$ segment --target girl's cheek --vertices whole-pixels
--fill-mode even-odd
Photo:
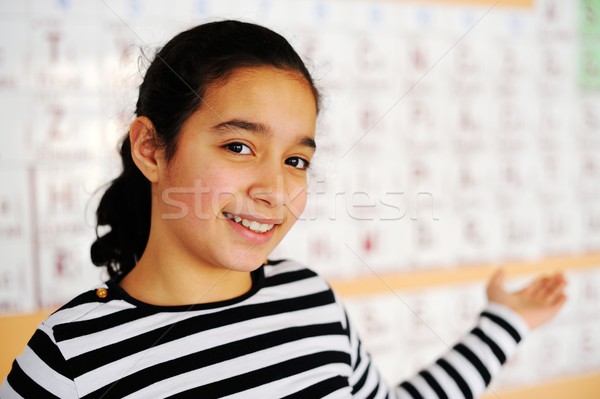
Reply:
[[[185,186],[179,187],[175,186],[164,189],[160,192],[159,205],[162,220],[181,220],[189,217],[195,212],[194,200],[195,194],[193,189]]]
[[[294,221],[300,217],[304,210],[306,206],[307,200],[306,188],[301,189],[291,196],[291,199],[287,206],[293,217]]]
[[[218,216],[225,211],[234,214],[239,214],[244,212],[243,205],[243,201],[232,187],[222,187],[224,188],[219,188],[212,191],[209,197],[211,203],[203,205],[207,208],[211,208],[212,214]]]
[[[217,181],[199,177],[195,177],[186,181],[170,185],[159,192],[160,211],[163,219],[176,220],[192,218],[199,221],[212,219],[216,215],[220,215],[222,205],[228,201],[232,201],[235,195],[233,190],[229,187],[220,187]]]
[[[201,205],[203,209],[210,210],[213,216],[220,216],[223,211],[234,213],[240,213],[244,212],[243,206],[244,204],[244,198],[242,198],[245,188],[243,180],[239,174],[235,174],[227,173],[223,170],[219,170],[207,177],[203,188],[204,192]]]

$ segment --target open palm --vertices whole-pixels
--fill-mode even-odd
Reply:
[[[521,315],[527,323],[531,329],[535,328],[544,323],[552,319],[558,312],[566,301],[565,289],[566,285],[566,281],[562,273],[558,273],[548,276],[540,276],[523,289],[515,292],[509,292],[505,290],[504,285],[505,272],[501,269],[493,275],[488,284],[487,289],[487,296],[489,301],[493,302],[497,302],[509,307]]]

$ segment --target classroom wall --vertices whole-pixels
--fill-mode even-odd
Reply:
[[[317,151],[310,177],[308,206],[300,221],[272,256],[294,258],[321,272],[343,296],[350,312],[384,377],[392,383],[415,372],[468,330],[485,303],[484,282],[496,266],[507,265],[512,288],[524,284],[533,274],[560,269],[568,273],[570,301],[555,321],[530,336],[493,385],[492,390],[533,397],[528,387],[581,388],[578,398],[600,389],[600,137],[600,4],[597,0],[425,1],[260,0],[242,1],[184,0],[174,3],[157,0],[30,0],[18,2],[0,1],[0,258],[0,332],[0,377],[41,317],[73,296],[107,277],[89,261],[89,247],[94,237],[94,211],[99,189],[119,172],[116,143],[127,130],[144,66],[156,47],[182,29],[213,19],[236,18],[265,24],[287,37],[307,62],[324,96],[318,124]]]

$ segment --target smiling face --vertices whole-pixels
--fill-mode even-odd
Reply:
[[[179,135],[176,153],[169,162],[159,162],[157,182],[153,185],[152,230],[156,232],[163,248],[175,254],[176,258],[203,266],[245,271],[253,270],[260,266],[293,225],[305,207],[307,167],[314,153],[315,145],[316,101],[309,84],[297,74],[268,67],[238,69],[223,83],[209,86],[201,106],[184,124]]]

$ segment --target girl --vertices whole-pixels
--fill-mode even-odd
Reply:
[[[306,205],[306,171],[315,151],[315,124],[320,97],[303,62],[283,37],[263,27],[235,21],[207,23],[179,34],[158,52],[141,83],[134,122],[122,145],[123,172],[106,191],[97,209],[98,225],[109,227],[90,248],[94,264],[107,267],[112,279],[70,301],[40,325],[1,388],[1,398],[219,398],[472,398],[480,395],[529,329],[553,317],[564,302],[564,280],[561,275],[540,279],[516,294],[504,291],[500,273],[487,286],[490,303],[474,329],[435,364],[399,386],[388,388],[382,383],[337,297],[317,274],[290,260],[264,260],[290,229]]]

